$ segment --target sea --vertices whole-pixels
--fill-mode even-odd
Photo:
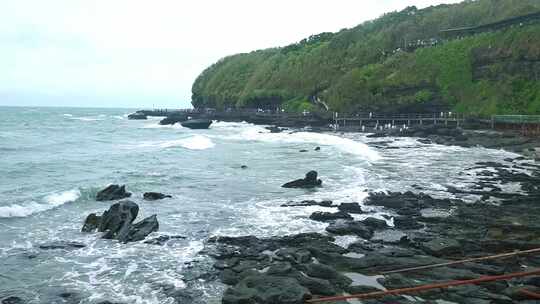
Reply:
[[[362,202],[371,191],[422,191],[436,197],[453,197],[444,190],[449,185],[467,190],[477,178],[473,171],[463,171],[481,161],[503,162],[517,154],[478,147],[468,148],[419,143],[415,138],[370,138],[361,133],[312,132],[308,129],[293,129],[273,134],[263,126],[240,122],[214,122],[208,130],[190,130],[177,125],[161,127],[158,116],[147,120],[127,120],[130,109],[0,107],[0,300],[12,296],[23,298],[29,303],[98,303],[104,301],[123,303],[175,303],[165,290],[171,288],[193,292],[203,303],[219,303],[226,286],[204,274],[212,268],[213,261],[205,249],[205,241],[212,236],[231,236],[254,235],[260,237],[280,236],[308,232],[323,232],[327,224],[310,220],[309,215],[316,211],[331,211],[336,209],[321,207],[279,207],[288,201],[331,200],[335,202]],[[139,219],[156,214],[161,228],[147,238],[166,235],[184,237],[160,246],[139,242],[122,244],[114,240],[101,239],[99,233],[81,233],[81,227],[88,213],[103,213],[113,202],[97,202],[94,195],[109,184],[124,184],[132,194],[131,200],[140,206]],[[316,170],[323,181],[322,188],[307,190],[281,188],[283,183],[302,177],[310,170]],[[369,216],[385,219],[392,226],[392,213],[376,207],[365,206],[370,215],[357,215],[357,220]],[[39,246],[53,242],[81,242],[85,248],[44,249]],[[149,191],[167,194],[173,197],[157,201],[143,201],[142,194]],[[344,247],[357,240],[353,237],[338,237],[335,242]],[[506,191],[519,191],[519,185],[500,185]],[[462,196],[466,200],[475,201],[476,197]]]

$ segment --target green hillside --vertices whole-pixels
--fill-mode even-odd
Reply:
[[[322,33],[285,47],[262,50],[226,57],[205,70],[194,82],[192,102],[195,107],[227,108],[231,107],[266,108],[274,109],[279,106],[289,111],[315,110],[321,106],[314,101],[322,101],[334,111],[345,112],[372,111],[430,111],[445,109],[478,114],[509,113],[540,113],[540,24],[523,24],[500,30],[452,39],[440,35],[440,30],[481,25],[540,11],[540,0],[476,0],[453,5],[441,5],[420,10],[410,7],[402,11],[386,14],[375,20],[366,22],[352,29],[345,29],[337,33]]]

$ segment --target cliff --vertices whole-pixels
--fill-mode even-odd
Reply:
[[[540,113],[540,85],[538,78],[540,63],[540,28],[537,18],[526,18],[524,22],[508,24],[508,20],[540,11],[540,0],[477,0],[451,5],[440,5],[419,10],[414,7],[386,14],[379,18],[336,33],[322,33],[285,47],[254,51],[250,53],[233,55],[222,59],[208,68],[197,78],[192,89],[192,102],[195,107],[228,108],[261,108],[274,109],[279,106],[290,112],[321,110],[319,101],[323,101],[332,111],[345,112],[373,111],[384,112],[426,112],[449,110],[486,115],[496,113]],[[468,28],[468,32],[452,31],[453,37],[449,38],[445,29]],[[497,27],[490,30],[490,23]]]

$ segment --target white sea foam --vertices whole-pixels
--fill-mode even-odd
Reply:
[[[26,204],[13,204],[8,206],[4,206],[0,207],[0,218],[21,217],[25,217],[30,215],[48,210],[57,207],[66,203],[75,201],[79,198],[81,194],[78,189],[71,190],[59,193],[54,193],[49,195],[44,198],[44,203],[38,203],[33,201]]]
[[[289,143],[311,143],[323,146],[332,146],[344,152],[362,157],[371,161],[381,159],[380,154],[370,148],[365,144],[361,142],[346,138],[329,134],[311,132],[279,133],[271,133],[262,127],[246,124],[244,130],[238,134],[234,134],[225,138],[240,140],[244,140],[268,142]]]
[[[142,128],[145,129],[160,129],[164,128],[169,129],[183,129],[183,127],[178,123],[171,125],[162,125],[158,123],[151,123],[153,124],[148,124],[143,126]]]
[[[192,150],[203,150],[211,148],[215,146],[211,139],[205,136],[201,135],[194,135],[189,137],[175,140],[161,141],[156,142],[156,141],[143,142],[143,143],[137,145],[137,147],[141,147],[146,148],[156,147],[164,149],[169,148],[180,147]]]
[[[87,122],[94,121],[100,121],[104,120],[101,116],[100,118],[94,117],[79,117],[69,116],[68,119],[72,120],[87,121]]]

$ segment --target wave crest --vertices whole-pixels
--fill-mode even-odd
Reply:
[[[66,203],[73,202],[80,198],[81,194],[78,189],[75,189],[67,191],[58,193],[54,193],[47,196],[43,199],[45,203],[38,203],[34,201],[24,205],[18,204],[13,204],[8,206],[4,206],[0,207],[0,218],[23,217],[55,208]]]

